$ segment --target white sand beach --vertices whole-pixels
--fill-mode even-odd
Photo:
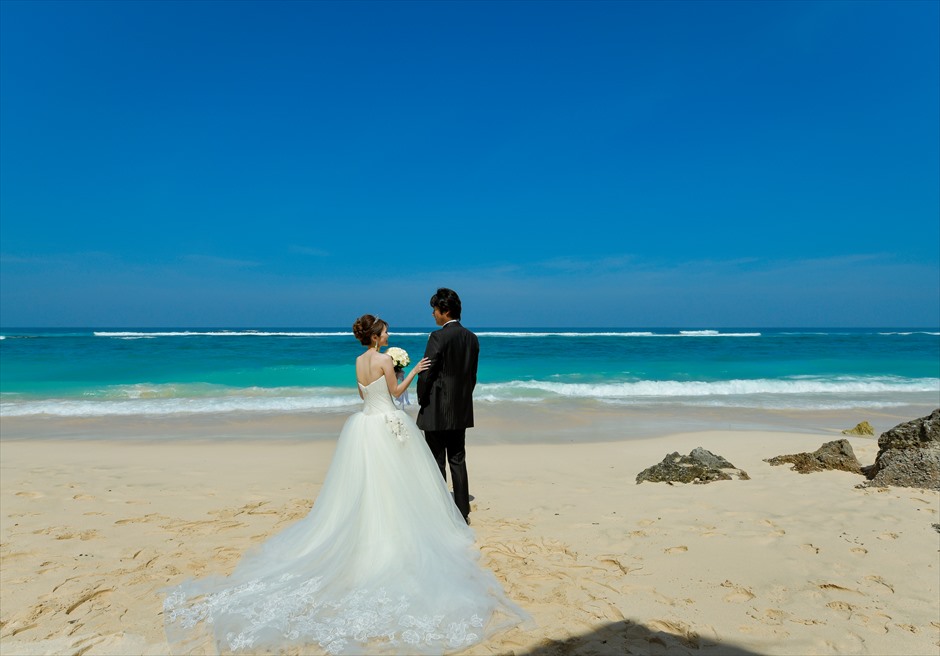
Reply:
[[[536,408],[498,415],[484,413],[479,443],[470,438],[468,450],[474,528],[484,564],[495,571],[510,596],[534,616],[536,628],[511,630],[465,652],[469,654],[885,654],[940,654],[940,535],[931,525],[940,521],[940,494],[932,490],[855,488],[864,478],[838,470],[802,475],[762,459],[819,448],[849,424],[814,431],[714,430],[643,435],[643,439],[624,439],[617,432],[614,410],[595,421],[591,415],[555,415]],[[331,458],[342,416],[332,415],[309,420],[306,429],[322,439],[262,439],[266,426],[276,435],[303,435],[304,421],[268,418],[243,422],[163,424],[165,440],[152,433],[158,428],[116,420],[71,425],[70,439],[48,438],[69,432],[38,419],[3,421],[0,445],[0,558],[0,651],[5,656],[40,654],[166,654],[160,590],[190,576],[230,571],[245,550],[305,515],[315,499]],[[721,481],[705,485],[635,484],[636,474],[673,452],[687,453],[698,445],[724,457],[750,474],[750,480]],[[531,427],[533,415],[556,428],[554,444],[509,439],[522,423]],[[852,447],[863,465],[872,463],[877,452],[876,437],[850,437]]]

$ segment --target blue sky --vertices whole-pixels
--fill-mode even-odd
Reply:
[[[66,2],[1,0],[0,5],[0,323],[4,326],[346,326],[362,312],[375,311],[401,327],[431,325],[428,297],[441,284],[462,293],[465,323],[474,326],[940,326],[940,2],[301,2]]]

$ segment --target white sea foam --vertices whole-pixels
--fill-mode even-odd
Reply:
[[[344,397],[302,396],[256,397],[238,396],[199,398],[149,398],[114,400],[54,400],[28,401],[13,403],[0,403],[0,416],[7,417],[40,415],[66,417],[137,416],[190,415],[196,414],[251,413],[286,414],[306,412],[327,412],[348,411],[361,403],[356,395],[351,394]]]
[[[606,383],[565,383],[541,381],[518,381],[478,386],[475,399],[486,402],[503,403],[507,402],[538,403],[560,398],[592,400],[615,405],[649,405],[676,404],[692,406],[736,407],[778,409],[827,409],[861,407],[896,407],[908,404],[940,404],[940,379],[910,379],[895,377],[845,377],[833,379],[795,377],[781,380],[765,379],[717,381],[637,381]]]
[[[785,379],[761,379],[718,381],[662,381],[644,380],[601,383],[572,383],[530,380],[478,385],[474,393],[475,400],[483,403],[536,404],[560,399],[583,400],[620,405],[651,405],[674,404],[693,406],[812,409],[863,407],[895,407],[908,404],[940,404],[940,378],[860,377],[821,378],[802,376]],[[350,412],[359,406],[360,398],[346,388],[240,388],[203,384],[135,384],[88,392],[83,399],[40,399],[3,395],[0,417],[45,415],[68,417],[174,415],[229,413],[260,413],[283,414],[306,412]]]
[[[918,331],[910,331],[908,332],[878,332],[879,335],[891,336],[893,335],[900,336],[923,335],[936,336],[940,336],[940,332]]]
[[[303,412],[331,412],[348,411],[360,403],[359,395],[347,389],[323,387],[240,388],[200,383],[162,384],[141,383],[130,385],[115,386],[87,392],[82,399],[5,399],[0,405],[0,417],[42,415],[73,417],[179,415],[210,414],[235,412],[285,414]]]

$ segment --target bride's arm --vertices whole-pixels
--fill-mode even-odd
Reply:
[[[398,383],[390,357],[387,362],[382,362],[382,368],[391,396],[398,398],[407,389],[416,375],[430,366],[431,362],[428,358],[422,358],[405,377],[400,383]]]

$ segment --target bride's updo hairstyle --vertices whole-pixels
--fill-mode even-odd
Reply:
[[[373,337],[379,337],[389,325],[383,320],[370,314],[365,314],[358,318],[353,325],[353,334],[359,340],[361,344],[367,347],[372,346]]]

